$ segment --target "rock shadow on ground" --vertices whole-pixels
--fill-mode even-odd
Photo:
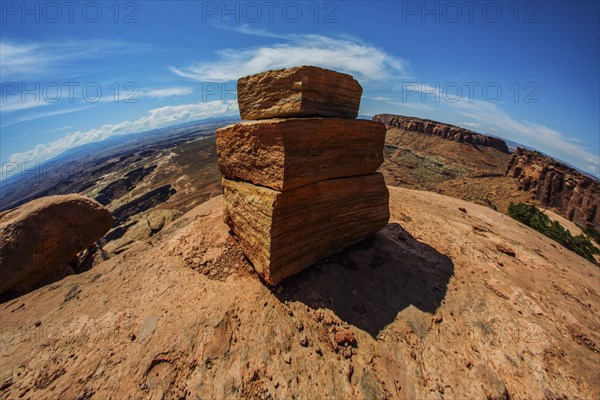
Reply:
[[[387,325],[395,320],[398,313],[411,305],[427,313],[435,313],[446,294],[448,283],[454,272],[454,266],[450,258],[440,253],[432,247],[417,240],[397,223],[391,223],[378,233],[348,248],[281,282],[282,290],[277,290],[279,299],[283,301],[299,301],[314,309],[331,309],[338,317],[375,337]]]

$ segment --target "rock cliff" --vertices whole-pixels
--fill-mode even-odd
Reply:
[[[539,201],[542,205],[556,208],[567,218],[582,227],[592,227],[600,230],[600,182],[595,179],[538,152],[517,148],[510,159],[505,175],[516,179],[520,189],[531,192],[532,197]]]
[[[384,123],[387,128],[395,128],[427,134],[433,135],[457,142],[483,146],[492,147],[504,153],[509,153],[508,147],[503,140],[474,132],[463,128],[435,121],[404,116],[388,114],[378,114],[373,116],[373,120]]]

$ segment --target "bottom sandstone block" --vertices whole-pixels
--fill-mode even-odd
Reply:
[[[382,175],[378,173],[362,176],[326,180],[283,192],[243,182],[223,178],[222,182],[224,197],[224,219],[238,238],[243,251],[252,263],[258,274],[270,285],[275,285],[283,279],[298,272],[319,260],[361,240],[385,227],[389,219],[389,194]]]

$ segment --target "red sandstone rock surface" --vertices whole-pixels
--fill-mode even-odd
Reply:
[[[317,116],[332,117],[357,118],[362,88],[358,82],[350,75],[312,66],[301,66],[292,68],[273,70],[245,77],[238,80],[237,93],[241,119],[247,120],[284,117],[313,117]]]
[[[355,120],[363,88],[349,75],[314,67],[303,66],[266,72],[242,78],[238,82],[238,100],[242,119],[258,118],[262,120],[229,125],[218,130],[216,141],[225,202],[225,221],[239,241],[241,249],[267,284],[272,285],[309,267],[317,261],[359,241],[384,228],[389,219],[389,195],[383,175],[375,172],[382,162],[385,139],[385,125],[374,121]],[[326,116],[331,118],[307,118],[312,116]]]
[[[487,207],[428,192],[390,187],[391,224],[373,236],[282,282],[276,289],[267,288],[256,276],[223,222],[223,197],[217,197],[185,214],[148,239],[84,272],[0,305],[0,398],[13,399],[228,399],[232,398],[311,399],[510,399],[598,399],[600,351],[599,293],[600,268],[518,222]],[[496,243],[505,243],[517,253],[514,258],[496,250]]]
[[[283,191],[327,179],[362,175],[374,173],[383,161],[383,150],[386,131],[384,125],[373,121],[336,118],[292,118],[290,119],[274,119],[244,122],[218,129],[216,135],[220,171],[226,177],[248,181],[264,186]]]
[[[0,270],[2,277],[0,281],[0,294],[7,292],[14,294],[20,294],[28,291],[42,283],[62,277],[67,263],[75,258],[78,253],[86,249],[105,234],[111,227],[113,220],[111,213],[95,201],[79,195],[50,196],[37,199],[13,209],[0,213]]]
[[[257,271],[268,284],[275,285],[284,278],[299,272],[317,261],[359,241],[384,228],[389,220],[389,194],[382,175],[378,173],[348,178],[329,179],[283,192],[244,182],[223,179],[224,207],[225,221],[240,240],[240,246]]]

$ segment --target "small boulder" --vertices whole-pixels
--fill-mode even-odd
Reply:
[[[0,271],[3,277],[0,283],[0,294],[10,297],[28,292],[44,284],[56,280],[65,275],[65,266],[81,252],[101,238],[112,226],[113,218],[110,212],[95,201],[75,194],[56,196],[50,196],[37,199],[13,209],[0,213]]]
[[[164,226],[180,217],[182,213],[176,210],[162,209],[155,209],[157,210],[152,210],[140,216],[139,220],[132,227],[128,228],[126,232],[123,236],[123,238],[134,240],[144,240],[159,232]]]

